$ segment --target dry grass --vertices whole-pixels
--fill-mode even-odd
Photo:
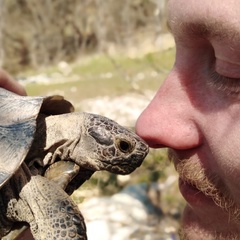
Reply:
[[[122,95],[131,91],[138,91],[155,90],[159,87],[172,65],[175,52],[175,49],[172,49],[162,52],[149,53],[135,59],[125,56],[118,56],[111,58],[105,55],[98,55],[87,61],[82,60],[68,65],[70,72],[65,77],[62,70],[57,67],[53,67],[35,72],[30,71],[30,72],[21,73],[21,75],[38,75],[44,71],[46,76],[55,79],[48,84],[38,83],[32,83],[26,84],[26,90],[29,95],[48,95],[52,93],[56,93],[63,94],[68,99],[75,102],[83,99],[106,95],[111,96]]]

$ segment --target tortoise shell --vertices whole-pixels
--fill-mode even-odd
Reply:
[[[0,120],[0,154],[0,188],[11,178],[21,165],[25,158],[30,148],[33,141],[36,128],[36,120],[40,112],[48,115],[57,115],[72,112],[74,111],[73,105],[61,96],[40,97],[20,96],[4,89],[0,88],[0,109],[1,113]]]

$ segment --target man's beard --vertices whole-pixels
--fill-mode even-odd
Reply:
[[[229,214],[229,220],[233,220],[237,223],[240,223],[240,208],[236,204],[232,197],[230,195],[223,183],[220,179],[216,174],[211,174],[201,165],[200,161],[196,161],[189,159],[179,160],[177,156],[174,151],[170,150],[169,153],[169,157],[170,161],[174,161],[176,164],[176,169],[179,174],[180,179],[184,182],[191,185],[196,188],[201,192],[214,201],[216,205]]]
[[[190,237],[189,231],[185,229],[180,229],[179,234],[180,240],[198,240],[199,238],[201,239],[222,240],[239,240],[239,234],[230,233],[226,234],[217,233],[215,232],[211,233],[211,235],[204,236],[204,238],[200,235],[198,235],[198,237],[193,239],[191,235]]]

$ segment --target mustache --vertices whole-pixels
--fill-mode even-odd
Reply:
[[[175,163],[175,168],[178,173],[181,180],[194,187],[204,194],[206,196],[212,199],[218,207],[219,206],[222,210],[228,213],[230,218],[239,223],[240,221],[240,208],[236,204],[225,185],[218,175],[211,173],[205,169],[199,160],[194,160],[191,158],[184,159],[180,159],[177,154],[174,150],[169,150],[168,155],[170,161]]]

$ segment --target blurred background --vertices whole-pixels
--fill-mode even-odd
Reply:
[[[28,95],[47,95],[60,94],[73,103],[76,110],[97,113],[110,118],[127,127],[134,127],[137,118],[152,98],[173,65],[175,52],[174,42],[171,35],[167,32],[166,19],[167,10],[166,6],[167,0],[48,0],[44,1],[34,0],[0,0],[0,64],[26,88]],[[181,214],[184,202],[178,191],[177,182],[177,175],[167,159],[166,149],[152,150],[140,168],[128,176],[119,176],[103,172],[95,173],[92,178],[73,194],[73,199],[78,203],[87,223],[89,239],[108,240],[124,240],[128,239],[145,240],[178,239],[177,234]]]

